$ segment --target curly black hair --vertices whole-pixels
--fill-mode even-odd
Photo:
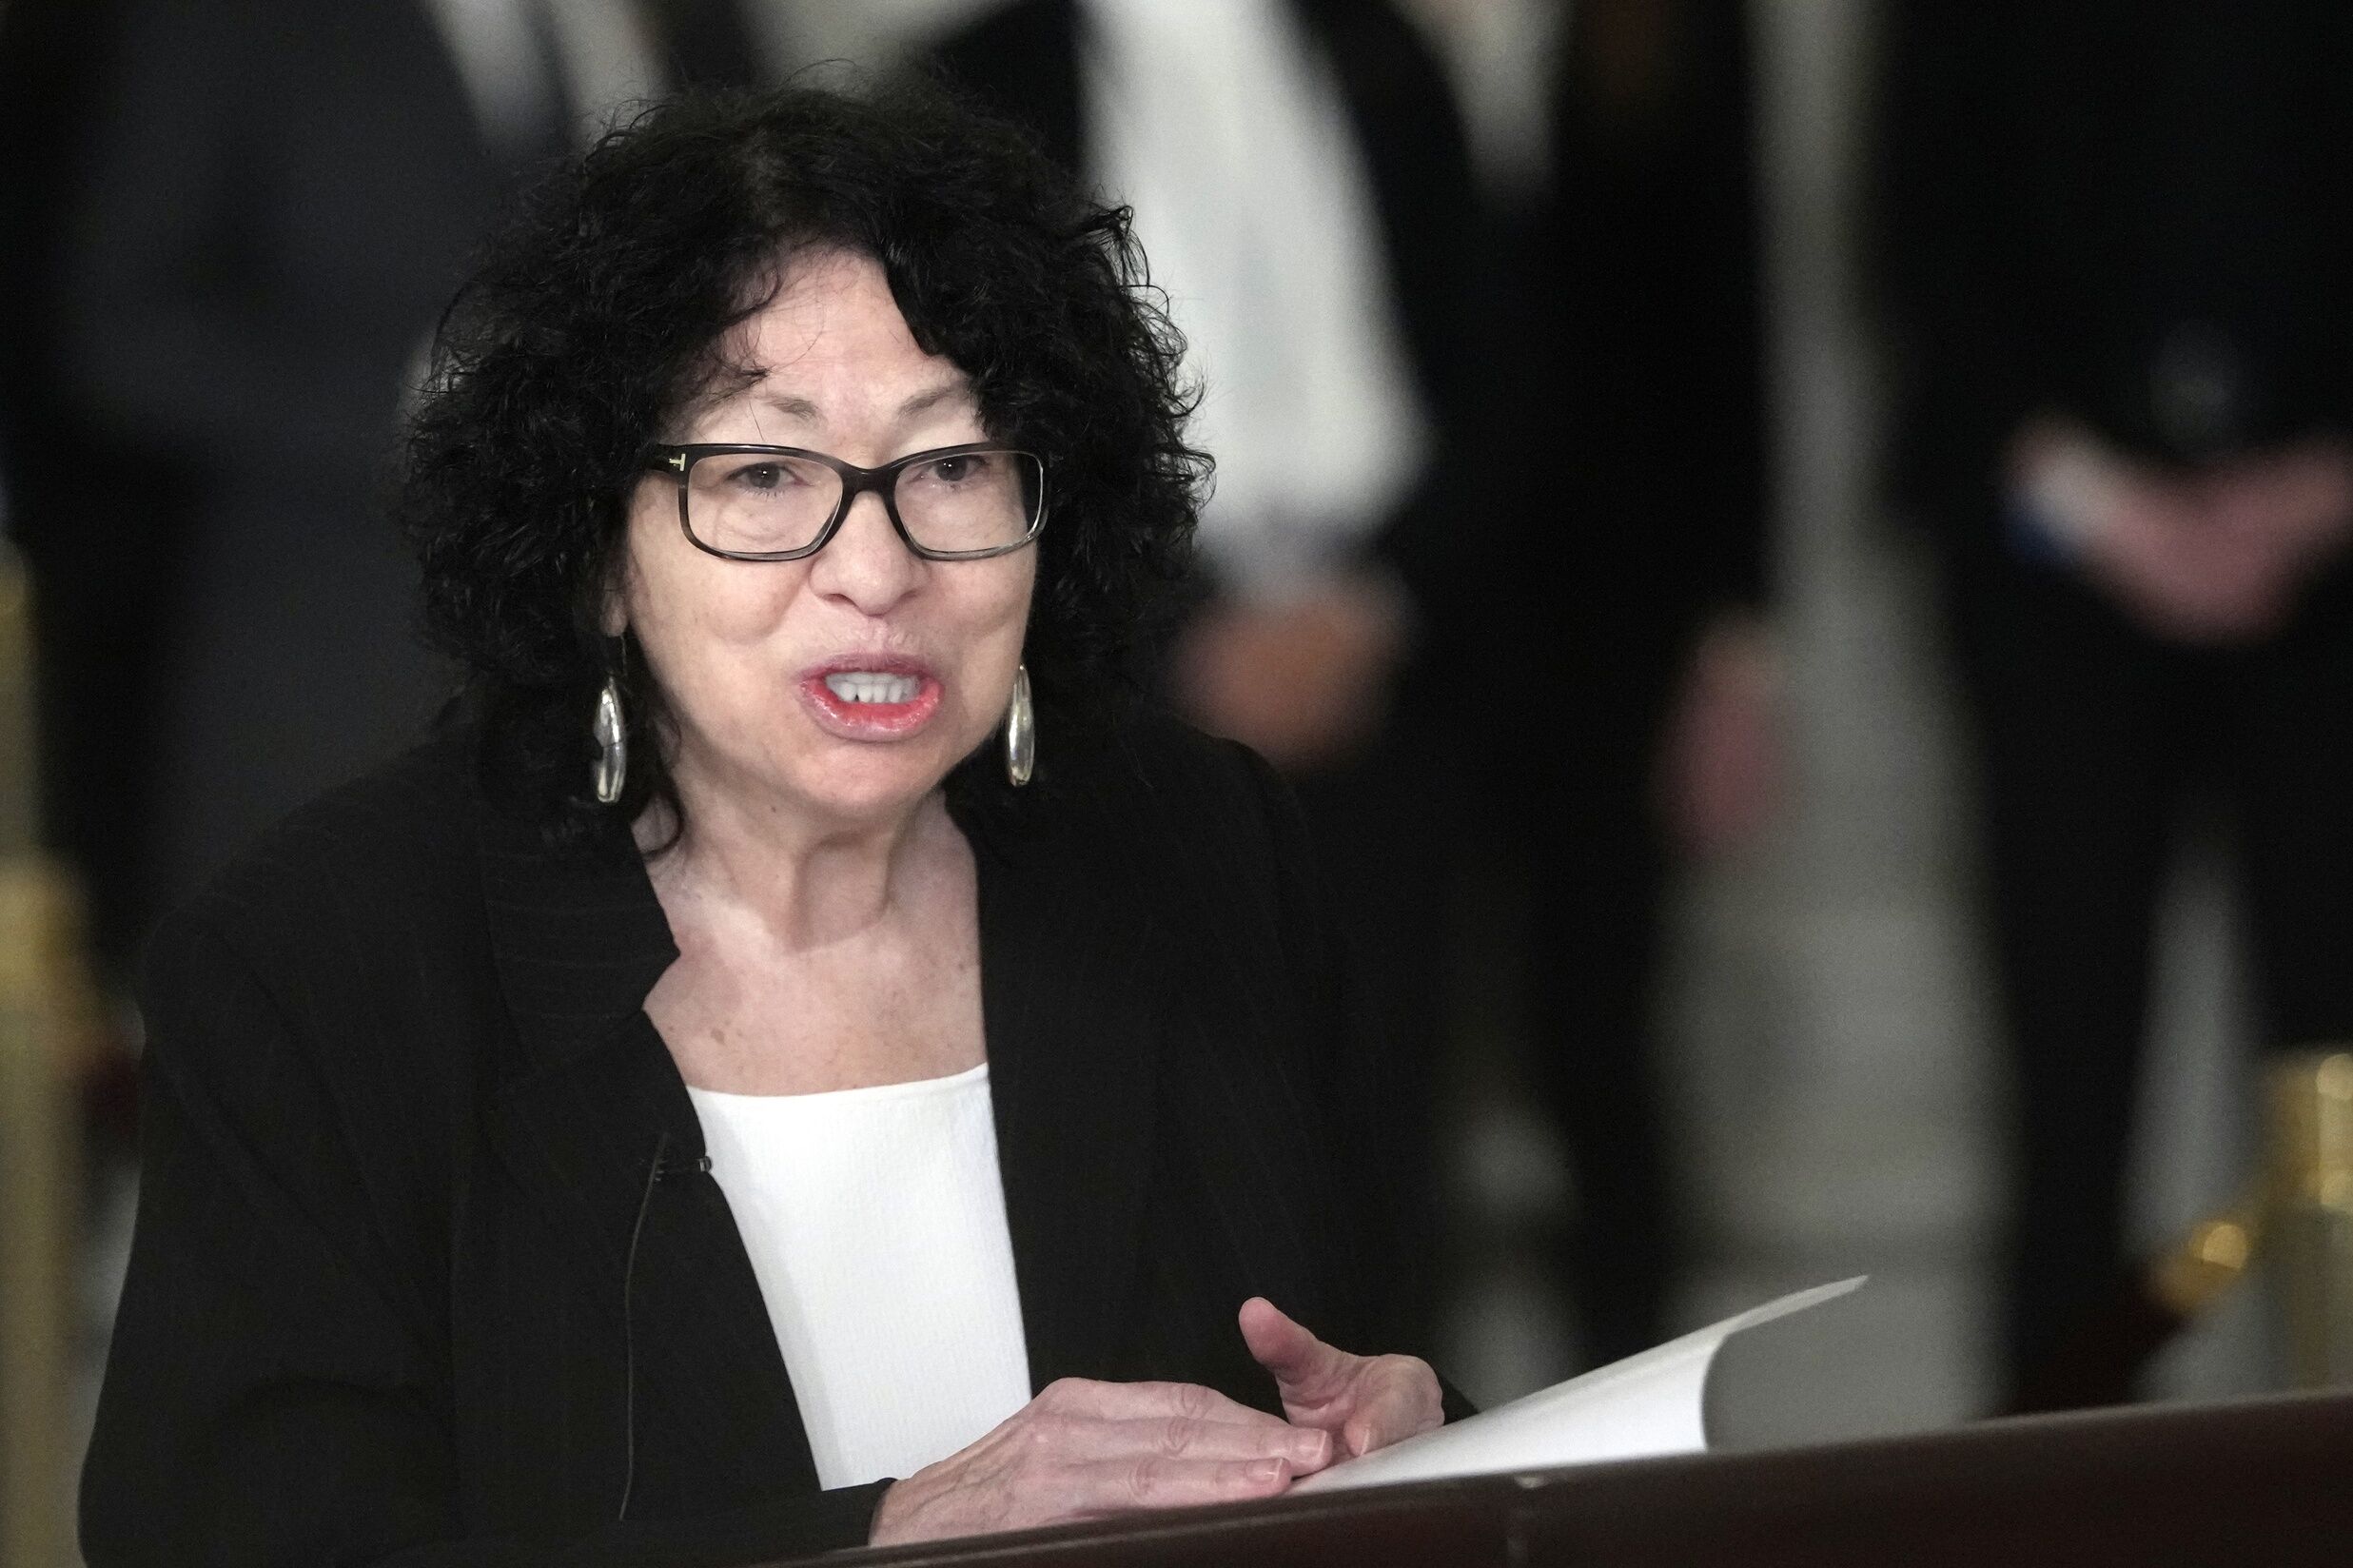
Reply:
[[[1048,464],[1049,505],[1024,657],[1043,702],[1081,703],[1114,687],[1140,639],[1167,620],[1186,578],[1206,460],[1182,439],[1193,397],[1178,375],[1182,343],[1152,288],[1126,210],[1093,203],[1021,133],[931,82],[907,80],[853,94],[802,86],[765,95],[695,93],[657,106],[612,132],[536,195],[449,307],[406,436],[399,515],[422,568],[427,637],[462,665],[499,789],[562,837],[592,824],[590,717],[599,686],[618,676],[635,735],[619,813],[628,821],[651,800],[680,810],[666,757],[672,727],[645,664],[600,632],[643,453],[674,415],[728,374],[728,332],[774,299],[799,253],[845,248],[878,261],[916,343],[967,373],[990,437],[1038,452]]]

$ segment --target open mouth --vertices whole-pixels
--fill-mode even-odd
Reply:
[[[941,681],[926,667],[914,661],[884,657],[872,663],[853,657],[808,672],[799,684],[805,700],[824,727],[841,737],[863,740],[886,740],[905,737],[924,728],[938,711],[944,695]]]
[[[881,672],[842,671],[825,675],[822,682],[832,694],[845,703],[895,705],[912,702],[920,693],[924,682],[919,677]]]

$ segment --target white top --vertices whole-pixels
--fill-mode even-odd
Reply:
[[[1018,1410],[1030,1397],[1025,1340],[998,1166],[987,1064],[946,1078],[821,1093],[757,1097],[690,1088],[713,1166],[749,1253],[792,1382],[823,1487],[904,1477],[966,1446]]]

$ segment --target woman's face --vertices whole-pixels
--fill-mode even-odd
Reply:
[[[690,801],[717,794],[752,812],[783,811],[815,826],[884,823],[907,813],[1003,719],[1019,658],[1036,566],[1034,549],[979,560],[930,561],[912,555],[892,528],[879,495],[860,495],[832,539],[813,557],[786,562],[737,562],[698,550],[680,529],[676,482],[649,475],[633,495],[617,620],[626,618],[678,721],[676,776]],[[689,411],[668,438],[683,442],[739,442],[798,446],[869,468],[912,452],[989,439],[966,376],[954,365],[917,347],[874,261],[838,250],[799,258],[775,300],[743,325],[739,359],[757,374]]]

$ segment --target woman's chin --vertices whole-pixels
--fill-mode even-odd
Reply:
[[[916,812],[978,739],[958,736],[959,726],[935,721],[906,736],[852,740],[804,719],[751,747],[723,747],[714,733],[703,745],[685,743],[676,772],[691,820],[701,802],[726,816],[795,825],[799,829],[886,828]]]
[[[932,735],[900,741],[831,742],[823,745],[802,775],[797,793],[815,814],[837,821],[885,823],[912,812],[940,786],[961,754],[951,755]]]

